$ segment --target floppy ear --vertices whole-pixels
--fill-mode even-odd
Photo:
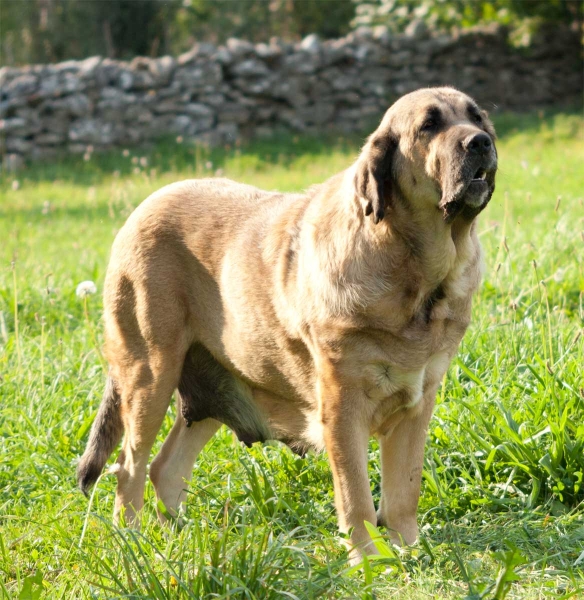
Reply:
[[[373,220],[376,225],[384,218],[386,202],[390,196],[391,186],[391,172],[393,156],[398,144],[397,138],[389,134],[376,132],[371,135],[363,149],[357,163],[354,182],[356,194],[366,201],[365,216],[373,215]]]

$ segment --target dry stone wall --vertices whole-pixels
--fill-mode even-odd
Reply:
[[[348,132],[369,129],[394,99],[419,87],[448,84],[468,92],[489,109],[524,110],[566,103],[581,103],[583,90],[582,57],[579,33],[567,30],[543,30],[529,47],[520,50],[510,47],[505,30],[497,27],[471,30],[450,36],[427,31],[422,23],[413,23],[404,35],[392,36],[385,27],[361,30],[341,39],[321,42],[314,34],[295,45],[276,39],[257,45],[233,38],[220,48],[207,43],[197,44],[191,51],[176,58],[168,56],[155,59],[137,57],[129,63],[96,57],[57,64],[0,69],[0,150],[5,164],[16,165],[25,157],[48,157],[63,151],[78,152],[142,144],[166,135],[180,136],[212,145],[232,141],[240,136],[270,136],[280,129],[318,133],[325,131]]]

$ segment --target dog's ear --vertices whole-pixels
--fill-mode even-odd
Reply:
[[[366,202],[365,211],[366,216],[373,215],[373,220],[376,225],[384,218],[386,204],[391,196],[391,185],[393,156],[398,144],[396,137],[387,133],[376,132],[371,135],[363,149],[357,162],[354,182],[356,194]]]

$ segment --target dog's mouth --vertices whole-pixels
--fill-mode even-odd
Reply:
[[[463,191],[460,196],[460,200],[464,205],[476,208],[480,208],[487,203],[493,190],[494,177],[495,171],[489,171],[483,167],[479,167],[474,174]]]
[[[483,168],[479,168],[471,179],[460,197],[461,202],[465,205],[475,208],[481,207],[488,201],[490,184],[487,180],[487,171]]]
[[[470,171],[466,178],[460,180],[450,188],[450,194],[444,195],[439,205],[443,212],[445,219],[450,220],[463,210],[466,213],[478,214],[488,203],[494,190],[496,167],[496,163],[493,165],[477,167],[474,171]]]
[[[486,183],[487,172],[484,168],[479,168],[472,179],[471,182],[472,183],[479,181],[485,181]]]

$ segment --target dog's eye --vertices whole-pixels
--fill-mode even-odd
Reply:
[[[472,118],[473,118],[474,122],[478,124],[482,124],[483,123],[483,119],[481,115],[477,113],[475,114],[474,114]]]
[[[427,131],[431,130],[435,128],[438,122],[434,119],[427,119],[423,124],[421,128],[422,131]]]

